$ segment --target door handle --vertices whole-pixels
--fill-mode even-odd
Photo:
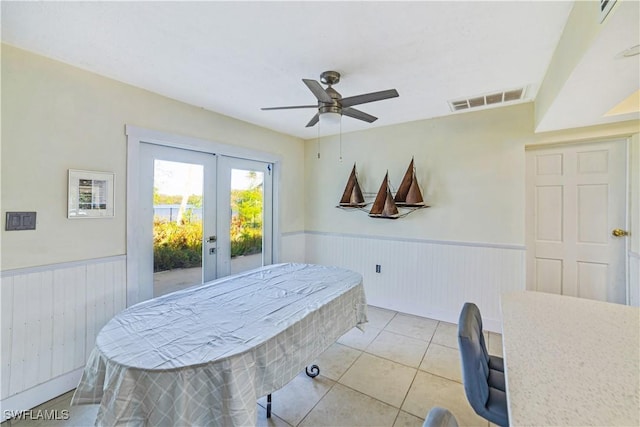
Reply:
[[[207,240],[209,244],[210,243],[213,243],[217,241],[217,236],[213,235],[215,236],[209,236]]]
[[[621,237],[630,235],[629,234],[629,232],[618,228],[613,230],[612,231],[612,235],[616,237]]]

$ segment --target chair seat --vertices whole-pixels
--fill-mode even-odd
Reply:
[[[444,408],[435,406],[431,409],[428,414],[424,422],[423,427],[457,427],[459,426],[456,419],[452,413],[448,410]]]

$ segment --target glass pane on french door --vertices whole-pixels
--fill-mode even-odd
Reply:
[[[194,285],[202,283],[203,208],[202,210],[203,165],[154,159],[153,207],[154,211],[153,222],[154,284],[154,296],[158,296]]]
[[[231,184],[230,205],[231,209],[230,230],[231,260],[231,274],[237,273],[263,266],[262,246],[263,242],[264,207],[264,171],[237,169],[231,169]]]
[[[216,279],[216,158],[214,154],[144,143],[140,147],[140,167],[139,200],[141,216],[139,229],[134,230],[142,257],[137,267],[141,301]]]
[[[270,264],[272,256],[272,164],[261,162],[220,156],[218,167],[218,195],[221,206],[217,213],[221,225],[218,246],[218,276],[235,274]],[[224,205],[226,199],[228,204]]]

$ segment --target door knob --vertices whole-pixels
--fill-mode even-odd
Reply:
[[[629,232],[618,228],[613,230],[612,231],[612,235],[616,237],[621,237],[630,235],[629,234]]]

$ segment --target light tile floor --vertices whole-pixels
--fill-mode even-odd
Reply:
[[[315,361],[321,368],[319,376],[312,379],[301,373],[283,388],[273,393],[272,418],[266,419],[266,397],[258,400],[258,426],[420,426],[432,406],[442,406],[452,411],[461,426],[490,426],[488,422],[475,414],[466,399],[461,381],[460,360],[457,347],[457,325],[372,307],[368,308],[369,321],[364,333],[357,329],[348,332]],[[97,405],[69,407],[72,391],[40,406],[34,410],[70,410],[70,419],[57,421],[18,421],[2,423],[4,427],[57,426],[93,426],[97,411]],[[485,332],[489,353],[501,356],[502,348],[501,335]]]

